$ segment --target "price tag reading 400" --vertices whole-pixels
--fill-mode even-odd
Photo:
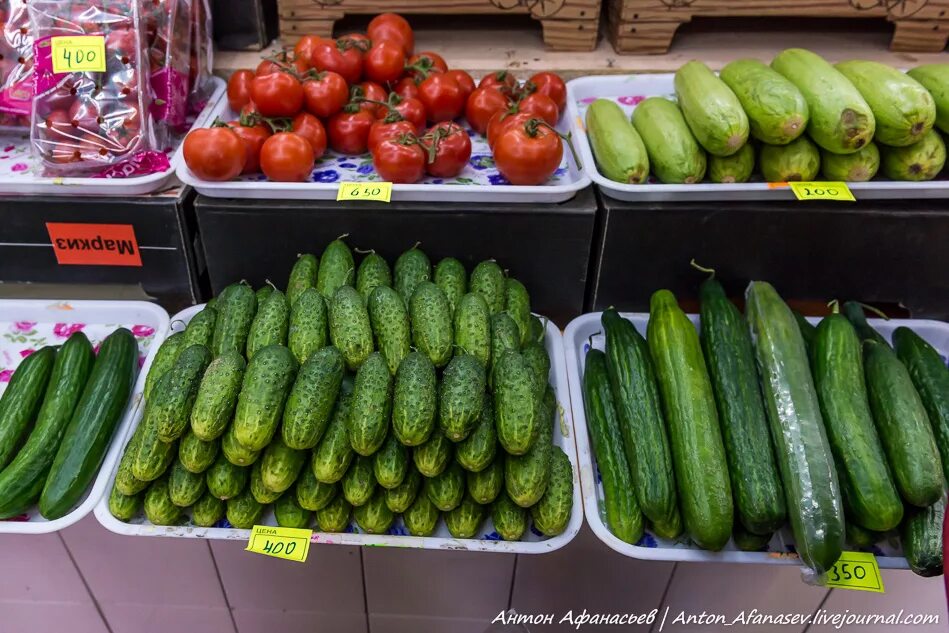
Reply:
[[[305,562],[308,554],[312,530],[255,525],[252,530],[246,551],[257,553],[298,562]]]
[[[827,574],[827,586],[848,589],[884,593],[884,588],[877,561],[873,554],[862,552],[849,552],[845,551]]]
[[[104,36],[58,36],[51,39],[53,73],[83,72],[106,72],[106,61],[105,40]]]
[[[789,182],[788,184],[798,200],[819,200],[842,201],[855,201],[855,198],[845,182]]]
[[[391,201],[392,182],[342,182],[339,187],[337,201],[379,201],[387,203]]]

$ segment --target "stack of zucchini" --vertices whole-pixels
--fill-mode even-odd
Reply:
[[[720,551],[732,537],[737,548],[754,551],[766,547],[773,533],[789,523],[800,559],[819,574],[825,572],[838,560],[846,540],[858,547],[870,547],[888,532],[900,530],[904,552],[914,572],[926,576],[942,574],[942,521],[945,510],[945,482],[949,474],[949,369],[934,348],[908,328],[898,328],[893,335],[894,350],[867,322],[860,304],[850,303],[823,319],[816,328],[790,310],[770,284],[752,281],[746,293],[747,319],[727,298],[721,284],[711,278],[701,286],[701,337],[669,291],[661,290],[653,295],[646,339],[613,309],[602,313],[606,352],[591,349],[587,354],[583,385],[587,423],[604,489],[606,522],[617,537],[635,545],[647,524],[661,538],[676,539],[684,532],[700,548]]]
[[[751,58],[727,64],[717,76],[701,61],[689,61],[676,72],[674,81],[677,103],[662,97],[649,97],[635,108],[630,122],[616,102],[601,98],[586,111],[586,128],[597,164],[604,176],[622,183],[644,183],[651,171],[660,182],[670,184],[709,181],[717,183],[744,183],[757,171],[767,182],[810,181],[822,174],[826,180],[858,182],[871,180],[880,169],[889,180],[918,181],[935,179],[946,163],[946,147],[940,132],[949,134],[949,64],[922,65],[905,73],[877,62],[853,60],[832,65],[816,54],[803,49],[788,49],[776,56],[770,66]]]
[[[0,400],[0,519],[6,519],[26,513],[38,503],[40,515],[49,520],[59,519],[69,513],[82,501],[102,462],[114,431],[130,397],[138,367],[138,348],[133,333],[121,327],[104,339],[96,356],[86,334],[74,332],[62,346],[43,347],[26,357],[18,366]]]
[[[431,536],[442,516],[453,538],[475,538],[489,513],[500,538],[518,541],[526,532],[529,515],[537,532],[551,537],[564,532],[572,510],[573,474],[569,458],[552,440],[559,409],[548,381],[550,362],[544,344],[544,326],[531,312],[527,289],[492,261],[481,262],[469,275],[459,260],[446,257],[433,268],[427,255],[416,246],[399,256],[393,268],[376,252],[366,254],[357,268],[350,247],[340,238],[329,244],[319,259],[308,253],[297,258],[284,292],[270,285],[255,291],[243,282],[229,286],[161,347],[146,379],[144,416],[125,449],[110,498],[110,510],[119,520],[132,521],[143,505],[145,517],[155,525],[192,524],[209,528],[225,517],[234,528],[250,528],[271,503],[280,526],[307,527],[314,521],[322,532],[346,531],[352,515],[362,532],[389,533],[400,513],[409,535]]]

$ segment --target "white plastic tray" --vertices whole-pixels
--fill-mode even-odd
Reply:
[[[799,560],[793,549],[793,538],[788,527],[775,534],[766,551],[754,552],[739,551],[731,540],[724,550],[717,553],[699,549],[686,537],[673,541],[662,539],[647,531],[638,544],[631,545],[614,536],[605,523],[603,504],[604,494],[588,434],[583,402],[582,383],[586,354],[592,344],[594,348],[603,350],[604,340],[599,312],[575,318],[565,330],[564,341],[580,466],[580,474],[586,519],[594,533],[610,548],[629,557],[648,560],[775,564],[800,565]],[[870,319],[869,323],[889,340],[893,330],[900,326],[908,326],[935,347],[945,358],[949,352],[949,324],[933,320]],[[880,542],[870,550],[874,553],[881,568],[908,569],[908,564],[902,554],[898,540]],[[631,320],[639,331],[645,336],[649,315],[640,313],[624,313],[624,317]],[[698,315],[690,315],[691,320],[698,326]],[[818,323],[820,318],[807,318],[812,323]]]
[[[594,76],[578,78],[567,82],[567,113],[577,148],[586,171],[592,180],[609,196],[626,201],[719,201],[742,200],[791,200],[796,199],[787,185],[759,182],[724,184],[706,182],[695,184],[659,184],[653,180],[641,185],[620,183],[607,178],[598,171],[585,130],[585,117],[587,106],[597,98],[606,98],[616,101],[629,116],[636,105],[646,97],[659,96],[675,99],[673,83],[674,73],[634,75]],[[940,198],[949,197],[949,170],[945,170],[936,180],[925,182],[898,182],[886,180],[880,176],[869,182],[850,183],[849,186],[857,200],[870,199]]]
[[[489,515],[481,528],[478,539],[457,539],[451,536],[441,519],[433,537],[409,536],[400,517],[386,535],[363,534],[353,520],[345,533],[314,532],[310,542],[320,544],[405,547],[405,548],[527,554],[542,554],[560,549],[575,537],[581,526],[583,514],[575,438],[568,405],[569,394],[561,331],[548,321],[546,336],[546,347],[551,360],[550,380],[557,396],[561,417],[554,434],[554,443],[563,449],[571,461],[574,473],[574,488],[572,513],[565,533],[548,539],[530,527],[522,542],[502,541],[495,531]],[[141,515],[130,523],[121,522],[112,515],[108,507],[108,494],[104,494],[95,509],[95,515],[101,524],[111,531],[122,535],[239,540],[249,540],[250,530],[232,528],[225,518],[212,528],[197,527],[190,524],[179,526],[154,526]],[[171,318],[171,331],[180,331],[204,305],[184,310]],[[115,442],[123,448],[142,417],[143,411],[138,409],[132,423],[125,429],[122,442]],[[259,522],[263,525],[277,525],[272,509],[268,508]],[[111,489],[118,463],[118,458],[111,463],[107,491]]]
[[[471,136],[472,154],[469,163],[458,177],[451,179],[439,179],[427,177],[417,184],[393,184],[391,201],[460,202],[559,203],[573,198],[578,191],[590,185],[591,181],[585,170],[577,165],[568,147],[564,146],[564,157],[560,167],[546,184],[539,186],[516,186],[508,184],[496,168],[486,139],[472,130],[462,121]],[[205,196],[223,198],[260,199],[336,200],[340,182],[370,182],[379,180],[369,155],[347,156],[329,150],[314,167],[309,183],[284,183],[270,182],[261,174],[242,176],[236,180],[224,182],[208,182],[198,179],[188,168],[184,161],[180,161],[177,168],[179,179]],[[230,110],[226,99],[221,99],[208,122],[218,117],[228,121],[238,116]],[[566,113],[557,127],[563,134],[571,128]]]
[[[118,425],[97,477],[85,498],[72,512],[59,519],[48,521],[34,508],[25,515],[16,519],[0,520],[0,533],[18,533],[37,534],[58,531],[78,521],[90,512],[106,490],[108,477],[118,459],[120,446],[119,438],[124,438],[140,403],[144,376],[158,347],[167,335],[170,318],[163,308],[151,303],[134,301],[84,301],[0,300],[0,395],[6,387],[12,372],[23,358],[22,352],[64,342],[73,331],[81,329],[96,348],[105,337],[119,327],[126,327],[132,331],[138,344],[140,373],[125,413]]]
[[[51,177],[42,175],[43,165],[32,156],[29,134],[8,134],[0,136],[0,193],[50,194],[59,195],[141,195],[154,192],[166,187],[173,178],[179,162],[183,162],[181,155],[181,144],[177,147],[170,158],[170,167],[167,171],[135,177],[125,178]],[[192,127],[204,127],[227,88],[224,80],[214,77],[214,90],[206,106],[196,119]]]

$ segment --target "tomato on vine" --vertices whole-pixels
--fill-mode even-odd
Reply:
[[[326,132],[323,125],[319,119],[311,114],[306,112],[300,112],[293,120],[291,124],[292,132],[306,139],[310,144],[314,153],[313,157],[314,161],[322,157],[326,150],[327,144]]]
[[[542,119],[550,125],[555,127],[560,117],[560,111],[554,101],[546,95],[536,92],[521,99],[518,103],[518,111],[532,115]]]
[[[383,180],[395,183],[416,183],[424,177],[427,155],[419,140],[414,135],[395,138],[385,139],[378,144],[372,153],[373,165],[377,173]]]
[[[456,69],[446,71],[446,75],[447,75],[455,79],[461,87],[466,99],[476,88],[474,81],[470,74],[463,70]]]
[[[518,86],[518,82],[515,76],[511,73],[507,71],[500,71],[484,76],[479,83],[477,87],[487,87],[494,88],[509,96],[513,96]]]
[[[306,77],[303,83],[304,99],[304,106],[307,111],[316,116],[325,119],[340,111],[345,106],[349,99],[349,87],[344,78],[337,73],[330,71],[323,71]]]
[[[308,141],[303,137],[291,132],[278,132],[265,141],[261,150],[260,161],[261,169],[269,180],[277,182],[303,182],[308,180],[314,163],[314,150]]]
[[[425,140],[430,148],[429,161],[426,165],[426,170],[429,175],[440,178],[453,178],[460,174],[470,159],[472,147],[469,135],[459,124],[451,121],[436,123],[426,134]]]
[[[400,43],[392,41],[383,40],[374,44],[365,56],[363,68],[365,77],[370,80],[382,84],[396,81],[403,75],[405,64],[405,53]]]
[[[183,154],[186,165],[197,178],[207,181],[228,181],[241,174],[246,162],[246,149],[243,141],[234,131],[224,125],[210,128],[202,128],[191,131],[186,137],[183,144]]]
[[[259,157],[263,144],[272,134],[270,127],[262,123],[257,123],[252,119],[246,119],[232,121],[227,124],[231,130],[240,138],[244,145],[246,158],[241,174],[247,174],[259,173],[260,169]]]
[[[303,87],[295,77],[287,72],[280,72],[255,77],[252,83],[252,99],[258,110],[264,117],[293,117],[302,109],[304,97]]]
[[[367,152],[369,133],[373,124],[376,120],[371,113],[358,107],[354,104],[349,104],[340,112],[332,116],[327,122],[327,132],[330,146],[334,151],[344,154],[355,155]]]
[[[497,90],[489,87],[475,89],[466,100],[465,116],[469,124],[474,130],[483,135],[487,132],[489,122],[494,115],[510,108],[510,101],[504,94]]]
[[[452,120],[460,116],[465,107],[465,98],[462,88],[455,79],[443,73],[435,73],[430,75],[419,84],[419,100],[423,103],[429,120],[435,122]]]
[[[406,55],[412,55],[414,51],[414,33],[410,25],[402,16],[392,13],[383,13],[372,19],[367,27],[367,35],[372,42],[387,41],[394,41],[401,44]]]
[[[542,94],[551,98],[557,105],[558,109],[561,113],[565,110],[566,104],[566,86],[563,80],[559,76],[554,73],[548,72],[541,72],[532,76],[525,84],[523,90],[525,94]]]
[[[227,87],[227,94],[228,104],[231,110],[238,113],[245,105],[251,101],[251,94],[252,84],[255,76],[254,72],[248,69],[242,69],[233,73],[228,80]]]
[[[413,134],[417,132],[415,126],[410,122],[406,120],[387,121],[386,119],[380,119],[373,123],[370,129],[367,144],[369,151],[373,151],[376,146],[384,140],[392,138],[397,138],[403,135]]]
[[[559,134],[539,118],[532,118],[521,124],[509,126],[496,140],[493,152],[495,163],[499,171],[512,185],[539,185],[545,183],[560,166],[563,155],[563,144]]]

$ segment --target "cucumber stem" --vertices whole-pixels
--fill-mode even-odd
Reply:
[[[698,264],[694,258],[690,260],[690,265],[695,269],[701,272],[709,274],[708,280],[714,279],[716,272],[714,268],[710,268],[704,267]]]
[[[375,250],[373,249],[364,250],[356,247],[354,247],[354,251],[358,254],[364,255],[371,254],[375,254]]]
[[[269,285],[272,289],[276,291],[278,289],[269,279],[265,279],[265,283]]]
[[[840,304],[839,300],[835,299],[828,302],[827,306],[831,308],[833,314],[839,314],[840,310]]]
[[[890,320],[890,318],[881,310],[871,305],[860,302],[855,302],[864,309],[867,310],[885,320]]]

